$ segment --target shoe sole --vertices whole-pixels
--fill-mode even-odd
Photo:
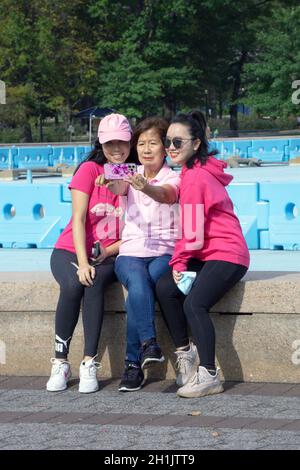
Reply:
[[[97,392],[99,389],[99,385],[97,381],[97,386],[93,387],[95,388],[89,389],[85,388],[84,386],[80,386],[80,381],[79,383],[79,387],[78,389],[79,393],[85,393],[83,394],[93,393]]]
[[[144,361],[141,365],[141,369],[143,369],[147,368],[151,365],[158,364],[156,363],[161,363],[165,361],[165,357],[163,355],[160,359],[152,358],[148,358],[144,360]]]
[[[216,394],[224,392],[224,389],[222,385],[220,385],[209,390],[201,392],[197,392],[197,391],[189,393],[188,394],[183,392],[183,394],[179,392],[181,391],[179,389],[177,392],[177,396],[184,398],[197,398],[205,396],[210,395]]]
[[[66,390],[68,387],[66,386],[65,388],[57,389],[53,389],[46,387],[46,390],[50,392],[58,392]]]
[[[143,380],[143,381],[139,387],[135,388],[126,388],[126,386],[120,387],[118,389],[119,392],[131,392],[138,391],[142,388],[146,381],[147,380]]]
[[[79,389],[79,393],[89,394],[90,393],[94,393],[98,391],[99,389],[99,387],[95,388],[97,389],[91,390],[85,390]]]

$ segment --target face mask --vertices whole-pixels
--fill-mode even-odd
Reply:
[[[196,274],[198,273],[191,271],[183,271],[182,274],[183,275],[177,286],[181,291],[184,295],[188,295],[196,278]]]

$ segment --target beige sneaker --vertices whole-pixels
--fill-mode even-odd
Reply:
[[[224,391],[224,390],[219,377],[219,370],[218,368],[214,377],[208,372],[206,368],[199,366],[198,370],[189,382],[178,390],[177,393],[178,396],[187,398],[200,397],[220,393]]]
[[[198,352],[196,346],[193,342],[190,342],[190,349],[187,351],[175,351],[176,357],[177,355],[176,366],[177,371],[176,378],[176,384],[181,387],[187,383],[193,376],[196,372],[199,365],[199,359]]]

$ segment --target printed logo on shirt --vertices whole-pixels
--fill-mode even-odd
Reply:
[[[125,239],[147,238],[150,244],[153,239],[159,239],[169,241],[174,244],[178,240],[185,239],[185,250],[198,250],[202,248],[204,240],[204,204],[185,204],[183,208],[178,204],[160,204],[153,206],[153,210],[143,211],[140,205],[136,204],[131,204],[127,211],[125,228],[123,234]]]
[[[132,204],[127,207],[125,228],[122,234],[122,239],[147,239],[146,243],[151,244],[153,240],[163,240],[167,243],[174,245],[176,241],[184,238],[185,242],[184,249],[188,251],[199,250],[203,247],[204,239],[204,204],[186,204],[182,207],[178,204],[162,204],[154,205],[151,210],[144,211],[140,204]],[[97,208],[101,207],[103,211],[101,215],[105,215],[97,222],[96,231],[97,239],[102,240],[106,238],[113,239],[118,239],[121,230],[122,218],[125,210],[121,207],[115,207],[109,204],[97,204]],[[107,214],[103,214],[104,210]]]
[[[119,218],[123,216],[124,212],[123,208],[119,206],[120,207],[114,207],[113,205],[106,203],[99,203],[92,208],[90,210],[91,213],[94,214],[99,217],[107,215],[112,215]]]

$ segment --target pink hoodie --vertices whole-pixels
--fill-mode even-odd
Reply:
[[[192,219],[188,225],[196,232],[195,222],[197,221],[197,230],[202,236],[202,244],[196,241],[200,239],[195,234],[188,233],[183,222],[183,237],[176,242],[174,253],[170,263],[174,270],[181,272],[186,270],[189,259],[194,258],[204,261],[213,260],[225,261],[249,267],[249,251],[242,233],[241,227],[238,219],[234,213],[232,201],[229,197],[225,187],[230,183],[233,177],[223,172],[227,164],[210,156],[203,167],[198,161],[190,170],[185,165],[182,170],[182,177],[180,189],[180,204],[182,212],[183,221],[185,216]],[[196,205],[202,208],[204,212],[201,220],[196,219]],[[193,241],[197,243],[195,248],[188,247]]]

